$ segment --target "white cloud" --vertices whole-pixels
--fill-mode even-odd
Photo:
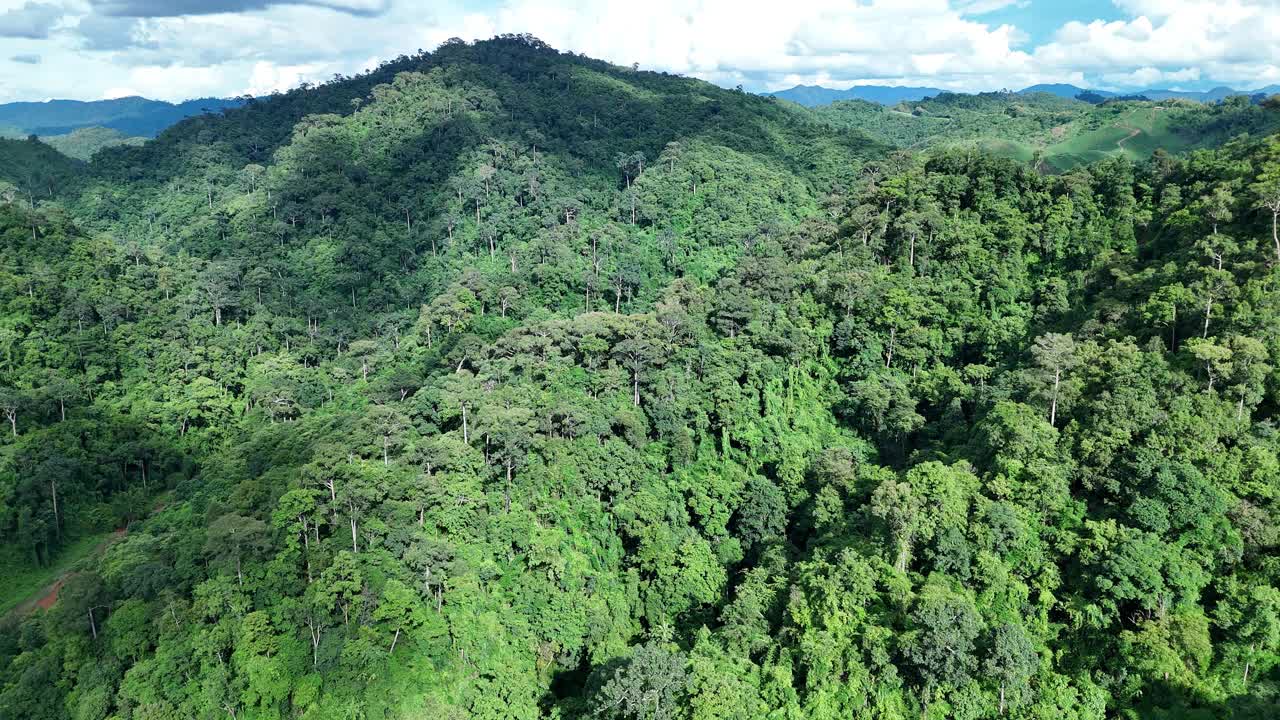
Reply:
[[[309,5],[356,15],[379,15],[389,8],[389,0],[89,0],[90,5],[105,15],[116,17],[168,17],[192,15],[203,15],[261,10],[280,5]]]
[[[256,96],[268,95],[276,91],[284,91],[297,86],[304,82],[313,82],[322,79],[323,66],[319,64],[287,65],[278,65],[265,61],[259,61],[253,65],[247,84],[241,94],[248,94]]]
[[[1187,0],[1117,0],[1117,5],[1134,17],[1125,21],[1070,22],[1057,33],[1053,41],[1035,49],[1035,61],[1044,68],[1073,68],[1120,80],[1129,76],[1135,85],[1148,84],[1143,80],[1172,81],[1191,79],[1189,69],[1197,69],[1200,77],[1252,87],[1275,75],[1280,64],[1280,46],[1273,41],[1280,31],[1280,5],[1273,0],[1219,0],[1210,3]]]
[[[109,100],[130,97],[140,96],[142,93],[135,89],[128,87],[111,87],[103,92],[100,99],[105,100]]]
[[[1195,82],[1201,79],[1201,71],[1197,68],[1185,68],[1174,71],[1165,71],[1149,66],[1125,73],[1105,73],[1100,76],[1103,82],[1110,86],[1124,88],[1143,88],[1162,87],[1180,83]]]
[[[21,6],[9,9],[0,14],[0,37],[36,39],[46,38],[62,16],[64,11],[60,6],[42,2],[25,2]]]
[[[966,14],[995,9],[1000,1],[957,4],[943,0],[792,0],[788,2],[745,3],[732,0],[653,0],[643,3],[601,3],[584,0],[511,0],[491,14],[468,16],[470,28],[506,32],[531,32],[554,46],[571,49],[622,64],[639,63],[642,67],[688,74],[719,82],[741,81],[773,90],[798,78],[817,83],[820,78],[858,79],[893,78],[923,84],[943,83],[958,87],[979,88],[1064,79],[1071,72],[1042,73],[1031,65],[1031,55],[1017,49],[1024,36],[1009,25],[994,26]]]
[[[1066,24],[1036,48],[1021,28],[989,20],[993,11],[1026,7],[1025,0],[649,0],[635,4],[608,0],[490,0],[487,8],[467,0],[439,0],[428,5],[411,0],[0,0],[0,34],[4,18],[35,17],[39,22],[22,22],[21,37],[5,41],[6,57],[41,55],[43,62],[35,66],[0,57],[0,99],[50,96],[94,97],[120,88],[172,100],[206,94],[262,93],[371,67],[371,59],[431,48],[451,36],[473,39],[526,31],[557,47],[624,64],[691,75],[722,84],[774,90],[801,83],[842,87],[868,83],[926,85],[955,90],[984,90],[1056,82],[1134,89],[1152,85],[1221,82],[1251,89],[1280,79],[1280,2],[1273,0],[1114,0],[1122,19],[1104,21],[1085,16]]]

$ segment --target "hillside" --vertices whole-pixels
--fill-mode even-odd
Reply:
[[[1158,150],[1174,153],[1220,145],[1237,134],[1269,134],[1280,124],[1275,108],[1255,105],[1240,97],[1214,106],[1184,101],[1145,101],[1111,100],[1095,105],[1046,92],[1037,94],[994,93],[979,95],[946,94],[930,99],[884,108],[869,103],[841,102],[811,111],[831,126],[862,130],[882,141],[906,148],[963,145],[975,145],[984,151],[1025,162],[1038,157],[1046,170],[1059,172],[1106,158],[1121,156],[1138,163],[1149,158]]]
[[[1019,95],[1049,94],[1064,99],[1094,98],[1093,102],[1122,97],[1143,97],[1153,100],[1183,100],[1204,103],[1219,103],[1233,97],[1264,98],[1280,93],[1280,85],[1270,85],[1252,90],[1237,90],[1224,85],[1203,91],[1175,90],[1152,88],[1121,93],[1103,90],[1083,88],[1074,84],[1034,84],[1015,93]],[[865,85],[839,90],[819,86],[799,85],[789,89],[765,94],[772,95],[808,107],[819,107],[846,100],[864,100],[885,105],[893,105],[937,96],[948,92],[934,88]],[[977,93],[977,95],[989,95],[995,93]]]
[[[899,103],[923,99],[941,94],[943,91],[935,88],[917,87],[865,85],[851,87],[845,90],[837,90],[816,86],[799,85],[789,89],[762,94],[796,103],[806,107],[818,107],[845,100],[859,100],[886,105],[894,105]]]
[[[48,144],[33,139],[15,140],[0,138],[0,186],[8,185],[30,200],[35,199],[51,200],[75,191],[86,170],[82,163],[59,152]]]
[[[180,122],[144,145],[106,148],[81,164],[36,141],[0,141],[0,169],[16,187],[0,198],[0,558],[22,599],[58,580],[56,602],[0,623],[0,720],[190,718],[558,718],[567,719],[942,718],[1271,718],[1280,689],[1280,458],[1280,250],[1266,203],[1280,197],[1280,145],[1273,136],[1224,139],[1259,119],[1242,108],[1200,117],[1204,151],[1140,164],[1118,152],[1057,176],[984,149],[980,124],[1029,146],[1066,122],[1078,137],[1142,119],[1133,105],[1094,106],[1054,97],[938,98],[879,117],[864,102],[824,111],[558,52],[530,36],[507,36],[394,60],[373,71]]]
[[[64,135],[51,135],[41,136],[40,140],[68,157],[85,161],[90,160],[95,153],[104,148],[125,145],[140,145],[147,140],[141,137],[131,137],[118,130],[100,127],[91,127],[75,130]]]

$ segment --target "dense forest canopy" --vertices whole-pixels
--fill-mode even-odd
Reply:
[[[14,579],[65,566],[48,608],[33,608],[16,586],[0,632],[0,719],[337,718],[1274,718],[1280,696],[1280,240],[1280,147],[1267,106],[1205,147],[1136,162],[1124,153],[1056,172],[959,142],[903,151],[899,137],[778,101],[557,52],[529,36],[507,36],[398,59],[373,71],[184,121],[143,146],[107,148],[82,164],[33,141],[0,141],[0,566]]]

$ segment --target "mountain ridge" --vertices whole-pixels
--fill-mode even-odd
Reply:
[[[819,107],[843,100],[858,99],[886,105],[915,101],[946,93],[965,95],[981,94],[957,92],[928,87],[881,85],[857,85],[843,91],[816,85],[798,85],[788,89],[760,94],[795,102],[806,107]],[[1219,102],[1228,97],[1268,95],[1280,93],[1280,85],[1270,85],[1251,90],[1239,90],[1226,86],[1219,86],[1203,91],[1186,91],[1152,88],[1125,93],[1082,87],[1071,84],[1058,83],[1033,85],[1014,92],[1019,95],[1045,93],[1069,99],[1077,99],[1086,92],[1103,98],[1144,96],[1152,100],[1182,99],[1200,102]]]
[[[13,128],[28,134],[41,135],[65,135],[77,130],[100,127],[119,131],[129,136],[154,137],[165,129],[188,117],[238,107],[244,103],[240,99],[199,98],[173,103],[136,96],[108,100],[90,101],[55,99],[38,102],[26,101],[0,104],[0,126]]]

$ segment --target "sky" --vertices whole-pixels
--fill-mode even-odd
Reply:
[[[0,0],[0,102],[57,98],[93,100],[136,95],[172,101],[209,96],[259,95],[374,67],[379,61],[435,47],[447,38],[482,39],[501,33],[531,33],[555,47],[645,69],[668,71],[754,91],[774,91],[805,83],[842,89],[857,84],[922,85],[960,91],[1015,89],[1049,81],[1119,91],[1147,88],[1204,89],[1222,84],[1246,91],[1280,82],[1280,0],[639,0],[58,0]]]

